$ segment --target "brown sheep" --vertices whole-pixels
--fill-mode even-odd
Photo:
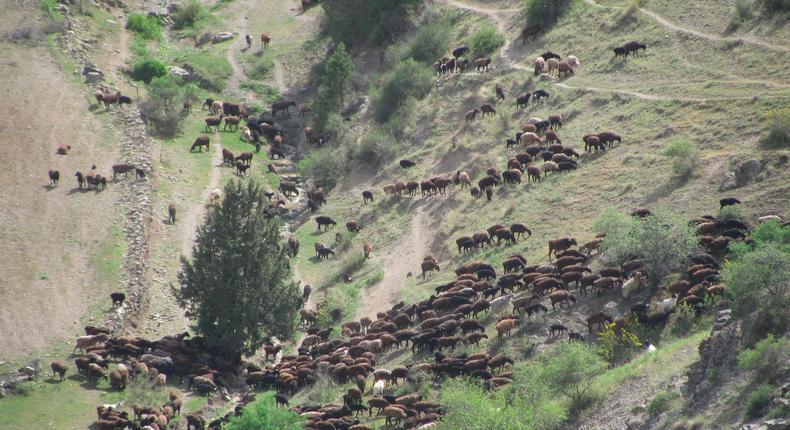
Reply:
[[[516,235],[516,238],[521,237],[523,238],[525,233],[527,236],[527,238],[531,236],[532,233],[530,229],[523,225],[524,224],[515,223],[510,226],[510,230]]]
[[[440,271],[440,267],[439,266],[435,261],[427,260],[428,261],[423,261],[421,264],[422,276],[424,280],[426,278],[426,274],[435,271]]]
[[[566,250],[573,246],[577,245],[575,238],[571,237],[556,239],[548,241],[549,249],[548,254],[551,261],[552,251],[556,257],[559,252]]]
[[[495,90],[497,98],[498,99],[504,100],[505,98],[504,88],[501,83],[496,83],[495,86]]]
[[[175,224],[176,220],[176,204],[174,203],[170,203],[168,207],[169,222],[173,225]]]
[[[540,168],[533,166],[528,166],[527,169],[528,178],[528,182],[531,181],[540,182],[541,180],[541,172]]]
[[[57,155],[67,155],[70,150],[71,150],[71,146],[69,145],[62,144],[57,147],[56,152]]]
[[[482,57],[474,60],[475,68],[476,66],[476,71],[481,72],[487,71],[489,65],[491,61],[491,58],[486,57]]]
[[[357,220],[352,219],[346,223],[346,227],[349,232],[353,232],[355,233],[360,231],[362,227],[359,224]]]
[[[546,139],[548,143],[551,143],[556,142],[562,144],[561,140],[558,135],[554,130],[548,130],[546,133]],[[561,148],[560,151],[555,151],[550,146],[549,150],[553,152],[561,152],[562,150]]]
[[[599,313],[594,314],[587,318],[588,331],[591,333],[593,332],[593,327],[597,325],[603,328],[604,324],[609,323],[613,321],[611,317],[602,312],[597,312]]]
[[[238,131],[240,119],[240,117],[230,115],[224,118],[225,125],[224,123],[223,127],[223,130],[227,130],[227,129],[230,125],[230,130],[233,131],[235,127],[235,131]]]
[[[537,143],[542,143],[542,141],[540,137],[534,132],[525,132],[521,135],[520,139],[520,143],[521,143],[528,146]]]
[[[564,74],[566,78],[568,74],[572,75],[574,74],[574,70],[572,66],[565,61],[563,61],[558,63],[558,77],[562,76]]]
[[[467,122],[474,121],[476,117],[477,114],[481,111],[475,108],[466,112],[465,117],[465,121]]]
[[[363,251],[365,259],[366,260],[370,258],[370,254],[372,253],[373,249],[372,245],[369,243],[364,243],[363,246]]]
[[[560,290],[552,292],[549,296],[552,304],[552,310],[556,310],[555,305],[559,303],[561,308],[563,303],[567,303],[569,307],[571,303],[575,303],[576,299],[569,291],[565,290]]]
[[[543,167],[544,177],[548,175],[549,172],[558,172],[559,168],[558,164],[552,161],[546,161],[543,165]]]
[[[221,114],[218,116],[210,116],[205,118],[205,125],[206,123],[205,129],[208,133],[212,131],[212,127],[215,127],[217,132],[219,131],[219,127],[222,122],[224,116],[225,115]]]
[[[502,338],[504,334],[504,336],[509,336],[511,331],[517,326],[518,322],[517,320],[510,319],[506,319],[501,321],[496,324],[496,329],[498,333],[498,338]]]
[[[548,117],[551,129],[557,129],[561,128],[564,122],[562,116],[558,114],[553,114]]]
[[[198,148],[199,152],[202,152],[202,147],[205,146],[207,150],[207,152],[210,148],[210,140],[209,136],[205,135],[199,135],[195,140],[190,148],[190,152],[193,152],[195,148]]]
[[[52,374],[52,380],[53,378],[54,380],[56,372],[59,376],[59,380],[64,380],[65,376],[66,373],[68,369],[65,364],[59,361],[54,361],[50,364],[53,373]]]
[[[481,116],[484,118],[486,114],[490,114],[495,115],[496,111],[492,104],[486,103],[487,104],[483,104],[480,108],[481,113],[482,112]]]
[[[399,407],[391,406],[384,407],[383,412],[386,418],[385,422],[387,426],[393,425],[393,426],[398,424],[402,421],[406,420],[407,416],[406,412]]]
[[[261,38],[262,48],[263,49],[269,48],[268,47],[268,46],[271,40],[271,36],[267,33],[262,33],[260,37]]]
[[[457,185],[460,184],[462,191],[467,187],[471,186],[471,179],[468,173],[463,171],[458,170],[453,179],[453,183]]]

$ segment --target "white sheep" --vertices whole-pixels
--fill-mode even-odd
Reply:
[[[385,384],[384,380],[379,380],[374,383],[373,390],[373,396],[375,397],[379,397],[383,395]]]
[[[210,205],[215,206],[219,206],[220,204],[222,192],[220,188],[214,188],[216,189],[212,190],[209,196],[209,201]]]
[[[646,278],[639,272],[635,272],[632,277],[622,284],[622,296],[627,299],[630,295],[632,293],[639,289],[643,284]]]
[[[766,215],[758,218],[759,223],[763,223],[768,221],[775,220],[779,222],[780,223],[782,223],[782,219],[780,216],[776,215]]]
[[[566,57],[566,61],[569,66],[574,70],[575,70],[581,67],[581,65],[579,61],[576,56],[570,55]]]
[[[500,311],[508,306],[510,302],[513,297],[513,293],[509,293],[499,297],[495,299],[490,302],[490,312],[496,312]]]
[[[656,304],[654,309],[657,314],[666,314],[675,308],[678,298],[678,294],[673,294],[672,298],[666,299]]]
[[[249,128],[245,126],[241,126],[240,129],[240,139],[245,142],[252,143],[253,139],[252,134]]]

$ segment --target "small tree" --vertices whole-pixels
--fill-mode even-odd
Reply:
[[[166,75],[152,80],[148,88],[148,96],[142,105],[142,112],[149,123],[153,125],[157,132],[165,136],[172,136],[177,133],[184,118],[182,114],[183,102],[188,99],[196,99],[196,88],[192,85],[184,85],[180,78],[170,75]]]
[[[573,0],[524,0],[522,8],[522,14],[526,17],[528,25],[542,25],[540,26],[553,25],[561,17],[573,2]]]
[[[238,358],[242,354],[251,354],[262,346],[265,338],[272,335],[282,338],[290,338],[295,328],[295,316],[300,306],[300,296],[297,285],[291,281],[289,264],[281,249],[279,235],[280,221],[267,215],[268,202],[260,186],[254,181],[240,181],[228,183],[225,189],[225,198],[219,207],[208,212],[205,223],[200,227],[190,262],[182,256],[182,269],[178,276],[182,288],[175,293],[179,302],[196,321],[197,331],[206,337],[207,343],[229,358]]]
[[[345,44],[341,42],[336,48],[334,53],[330,56],[325,67],[316,105],[316,127],[322,130],[330,114],[339,110],[344,104],[344,98],[350,87],[354,69],[353,62],[345,47]]]
[[[303,427],[302,419],[298,414],[287,408],[281,408],[276,405],[273,392],[269,392],[261,395],[258,400],[243,408],[241,416],[233,416],[224,428],[228,430],[259,430],[263,429],[292,430],[301,430]]]
[[[672,142],[664,151],[664,155],[668,157],[672,160],[672,168],[675,175],[681,178],[688,178],[692,173],[699,159],[698,151],[690,141],[680,139]]]
[[[167,75],[167,66],[163,63],[161,61],[149,59],[150,60],[143,60],[135,64],[132,70],[132,78],[138,81],[142,81],[149,85],[154,78],[155,78]]]
[[[540,355],[535,369],[537,381],[547,386],[551,390],[566,396],[571,401],[571,412],[578,413],[584,405],[588,404],[587,399],[589,395],[588,391],[597,375],[601,374],[607,367],[605,362],[591,347],[578,343],[564,343],[549,353]]]
[[[778,108],[770,111],[766,114],[768,124],[767,133],[761,137],[759,142],[760,146],[766,149],[781,149],[790,147],[790,108]]]
[[[485,24],[477,32],[470,37],[469,44],[472,58],[487,56],[489,56],[496,52],[499,48],[503,46],[505,41],[503,36],[497,29],[497,28],[489,24]]]
[[[657,208],[649,217],[641,218],[625,216],[613,209],[607,210],[595,223],[596,230],[607,234],[601,247],[609,258],[618,264],[631,259],[637,258],[642,260],[649,279],[655,286],[667,275],[685,263],[687,256],[697,247],[697,239],[693,228],[684,217],[665,208]]]
[[[413,59],[409,59],[398,64],[387,76],[383,78],[378,90],[374,94],[371,104],[375,119],[382,123],[387,121],[409,97],[421,98],[431,90],[433,83],[433,77],[431,71]]]

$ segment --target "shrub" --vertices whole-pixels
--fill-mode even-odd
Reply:
[[[378,167],[382,159],[392,154],[396,144],[395,140],[391,135],[376,129],[374,129],[365,135],[353,152],[354,159],[365,163],[372,167]]]
[[[790,0],[757,0],[759,5],[767,12],[781,12],[790,11]]]
[[[267,429],[290,430],[300,430],[303,426],[302,420],[299,415],[287,408],[281,408],[276,406],[273,392],[259,394],[257,400],[242,409],[242,416],[233,416],[227,424],[222,427],[228,430],[248,430]]]
[[[648,403],[646,408],[646,412],[651,416],[656,416],[670,409],[670,405],[672,401],[678,397],[677,393],[666,391],[661,391],[654,396]]]
[[[402,60],[411,58],[423,63],[431,64],[446,53],[449,48],[452,30],[449,20],[445,19],[435,19],[427,22],[420,26],[415,34],[405,45],[402,53],[400,56]]]
[[[663,154],[672,160],[672,168],[675,175],[681,178],[688,178],[691,174],[696,164],[699,159],[699,155],[697,150],[691,142],[687,140],[680,139],[674,141],[664,150]]]
[[[206,18],[211,15],[202,4],[197,0],[190,0],[177,9],[171,16],[173,23],[173,28],[176,30],[191,28],[196,28],[201,20]]]
[[[744,22],[751,20],[753,17],[752,9],[752,5],[750,0],[735,0],[733,7],[733,14],[730,22],[730,26],[735,27]]]
[[[717,218],[721,220],[731,220],[736,219],[740,220],[743,219],[743,212],[740,206],[736,205],[726,206],[720,209]]]
[[[558,21],[568,8],[572,4],[573,0],[525,0],[522,7],[522,15],[525,15],[528,25],[539,25],[543,26],[550,25]]]
[[[167,66],[159,60],[142,60],[134,65],[132,72],[132,78],[138,81],[142,81],[149,85],[154,78],[165,76],[168,73]]]
[[[760,146],[766,149],[781,149],[790,147],[790,108],[783,108],[779,109],[774,109],[768,112],[766,116],[768,121],[768,131],[759,141]]]
[[[183,101],[189,98],[194,99],[196,91],[193,86],[181,86],[180,78],[168,75],[153,79],[148,88],[148,96],[142,106],[142,112],[144,116],[154,127],[158,132],[165,136],[173,136],[178,132],[183,118],[181,112],[183,105]]]
[[[396,36],[404,32],[409,27],[409,15],[423,1],[419,0],[335,0],[321,3],[325,13],[322,23],[323,30],[335,40],[344,42],[351,47],[367,41],[378,43],[394,40]]]
[[[688,255],[697,247],[696,233],[684,217],[665,208],[657,208],[652,215],[643,219],[627,216],[613,209],[607,210],[595,223],[595,230],[607,234],[601,246],[607,259],[618,264],[633,258],[640,258],[644,263],[644,267],[651,282],[656,285],[667,275],[684,264]]]
[[[604,330],[598,333],[599,346],[601,353],[606,360],[612,363],[620,363],[625,361],[632,357],[635,352],[638,351],[642,344],[637,336],[627,326],[620,329],[615,330],[615,322],[604,324]]]
[[[740,353],[738,357],[738,363],[741,368],[745,370],[751,370],[755,372],[755,380],[763,382],[775,381],[788,371],[787,364],[787,357],[790,357],[790,344],[788,344],[788,340],[782,337],[776,338],[769,334],[767,337],[756,344],[753,349],[748,349]]]
[[[362,286],[359,282],[353,282],[349,283],[340,283],[329,289],[324,300],[318,308],[317,323],[318,327],[331,327],[340,323],[354,318],[359,297],[359,293]]]
[[[332,189],[336,186],[337,182],[344,174],[346,170],[346,159],[341,152],[336,149],[330,148],[323,148],[317,150],[311,151],[299,164],[301,171],[306,173],[317,185],[323,187],[328,191]]]
[[[751,250],[739,249],[734,260],[723,269],[723,276],[735,315],[747,319],[746,325],[759,329],[753,334],[760,337],[765,333],[783,334],[790,325],[790,313],[785,311],[790,305],[790,254],[787,250],[787,244],[784,248],[774,243],[766,243]]]
[[[151,40],[158,40],[162,35],[162,28],[157,18],[135,13],[132,13],[127,19],[126,27],[136,33],[140,34],[144,39]]]
[[[503,35],[493,25],[485,24],[474,34],[470,38],[468,42],[472,58],[476,58],[493,55],[505,42]]]
[[[398,64],[389,74],[384,77],[378,91],[374,92],[372,103],[373,115],[376,120],[383,123],[390,119],[390,118],[406,100],[410,96],[421,98],[429,92],[433,85],[433,75],[429,69],[419,64],[412,58]]]
[[[343,107],[346,93],[349,91],[354,70],[353,62],[345,47],[345,44],[341,42],[336,48],[334,52],[328,59],[321,78],[321,84],[319,88],[318,95],[315,105],[315,126],[319,129],[323,129],[331,113],[336,112]]]
[[[756,418],[762,415],[769,406],[773,396],[774,388],[768,384],[761,384],[751,392],[748,398],[745,412],[747,418],[752,419]]]

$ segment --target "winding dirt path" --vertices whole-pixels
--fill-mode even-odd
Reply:
[[[414,268],[419,268],[423,258],[429,251],[429,239],[434,236],[425,221],[426,216],[422,207],[418,207],[414,209],[410,230],[398,239],[384,252],[375,253],[374,262],[381,262],[384,268],[384,276],[381,282],[363,291],[354,321],[366,316],[375,319],[376,314],[390,309],[397,292],[406,285],[406,274],[411,271],[417,276]]]
[[[705,39],[718,42],[735,41],[779,51],[790,52],[790,47],[786,46],[773,44],[751,36],[722,36],[698,31],[675,24],[653,11],[643,8],[639,8],[639,11],[650,17],[660,25],[674,31],[688,34]],[[624,9],[620,6],[615,6],[601,5],[592,0],[583,0],[585,3],[594,7],[605,9]]]
[[[212,167],[208,183],[201,194],[201,198],[199,202],[189,207],[183,219],[184,224],[182,238],[181,253],[188,257],[191,255],[191,250],[196,237],[198,228],[204,217],[206,210],[205,202],[208,201],[210,193],[219,186],[222,170],[219,168],[223,165],[222,153],[221,136],[219,132],[215,132],[213,141],[211,146],[214,148],[212,156]]]

